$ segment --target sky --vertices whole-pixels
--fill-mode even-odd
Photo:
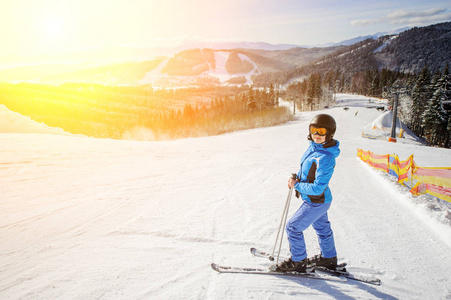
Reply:
[[[268,42],[274,44],[316,45],[341,41],[378,32],[385,32],[408,26],[424,26],[451,20],[451,8],[449,0],[407,0],[396,1],[332,0],[183,0],[1,0],[0,5],[0,57],[11,55],[51,54],[70,50],[97,47],[107,45],[174,46],[185,40]]]

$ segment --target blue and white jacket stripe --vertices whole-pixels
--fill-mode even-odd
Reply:
[[[302,157],[300,164],[300,170],[297,175],[300,180],[294,187],[301,195],[301,198],[306,201],[316,203],[328,203],[332,201],[332,195],[328,185],[334,171],[335,163],[335,159],[340,155],[339,142],[335,140],[333,140],[326,144],[317,144],[311,141],[309,147]]]

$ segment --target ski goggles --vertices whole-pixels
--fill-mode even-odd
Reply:
[[[320,136],[325,136],[327,133],[328,132],[326,128],[319,127],[319,128],[314,126],[310,126],[310,132],[312,135],[316,134]]]

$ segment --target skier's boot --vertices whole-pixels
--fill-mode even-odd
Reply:
[[[277,265],[275,271],[280,272],[293,272],[293,271],[301,273],[306,273],[307,269],[307,258],[301,261],[294,261],[290,258],[288,258],[288,259],[284,261]]]
[[[331,270],[335,270],[337,267],[337,257],[327,258],[323,257],[322,254],[318,254],[320,255],[315,255],[314,257],[308,258],[307,263],[308,267],[316,267],[314,266],[323,267]]]

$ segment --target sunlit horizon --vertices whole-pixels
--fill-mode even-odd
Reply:
[[[282,2],[273,0],[259,1],[220,0],[216,1],[199,0],[183,1],[179,0],[127,1],[84,0],[65,2],[54,0],[17,0],[0,3],[0,24],[3,29],[0,33],[2,44],[0,51],[0,59],[9,56],[52,55],[72,52],[76,50],[103,47],[107,45],[132,45],[138,47],[174,47],[186,40],[199,40],[265,42],[273,44],[318,45],[335,42],[385,31],[391,31],[408,26],[422,26],[451,20],[448,1],[436,0],[427,2],[421,1],[366,1],[354,0],[338,1],[330,0],[313,3],[309,1],[289,0]]]

